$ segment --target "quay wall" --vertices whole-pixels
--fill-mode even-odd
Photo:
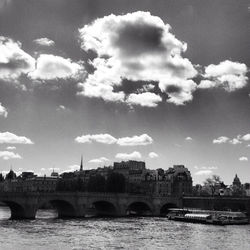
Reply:
[[[209,210],[224,210],[239,211],[246,212],[249,217],[250,215],[250,197],[244,197],[240,198],[232,197],[183,197],[183,207],[188,208],[195,208]]]

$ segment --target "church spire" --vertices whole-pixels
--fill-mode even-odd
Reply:
[[[81,154],[81,162],[80,167],[80,171],[83,171],[83,158]]]

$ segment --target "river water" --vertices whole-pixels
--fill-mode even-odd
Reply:
[[[201,250],[212,249],[221,249],[225,250],[229,249],[246,250],[250,249],[250,225],[234,226],[221,226],[194,224],[181,222],[169,221],[165,218],[97,218],[64,220],[56,218],[56,213],[51,210],[40,210],[38,211],[36,220],[26,221],[15,221],[9,220],[10,212],[8,208],[0,207],[0,250],[6,250],[14,249],[23,250],[31,249],[34,250],[44,249],[48,250],[61,249],[125,249],[148,249],[152,250],[157,249],[172,249],[176,250],[187,249]]]

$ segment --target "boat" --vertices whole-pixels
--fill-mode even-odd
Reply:
[[[220,225],[238,225],[249,224],[249,221],[247,217],[244,213],[240,212],[223,211],[209,210],[189,209],[191,208],[178,209],[174,208],[169,210],[170,212],[166,215],[169,220],[181,221],[195,223],[207,224]]]

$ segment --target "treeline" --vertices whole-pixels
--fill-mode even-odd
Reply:
[[[101,175],[100,174],[94,175],[89,178],[88,182],[85,182],[79,177],[67,179],[59,179],[56,187],[56,191],[71,191],[92,192],[106,192],[121,193],[125,192],[126,188],[126,183],[125,178],[122,174],[116,173],[110,173],[106,179]]]

